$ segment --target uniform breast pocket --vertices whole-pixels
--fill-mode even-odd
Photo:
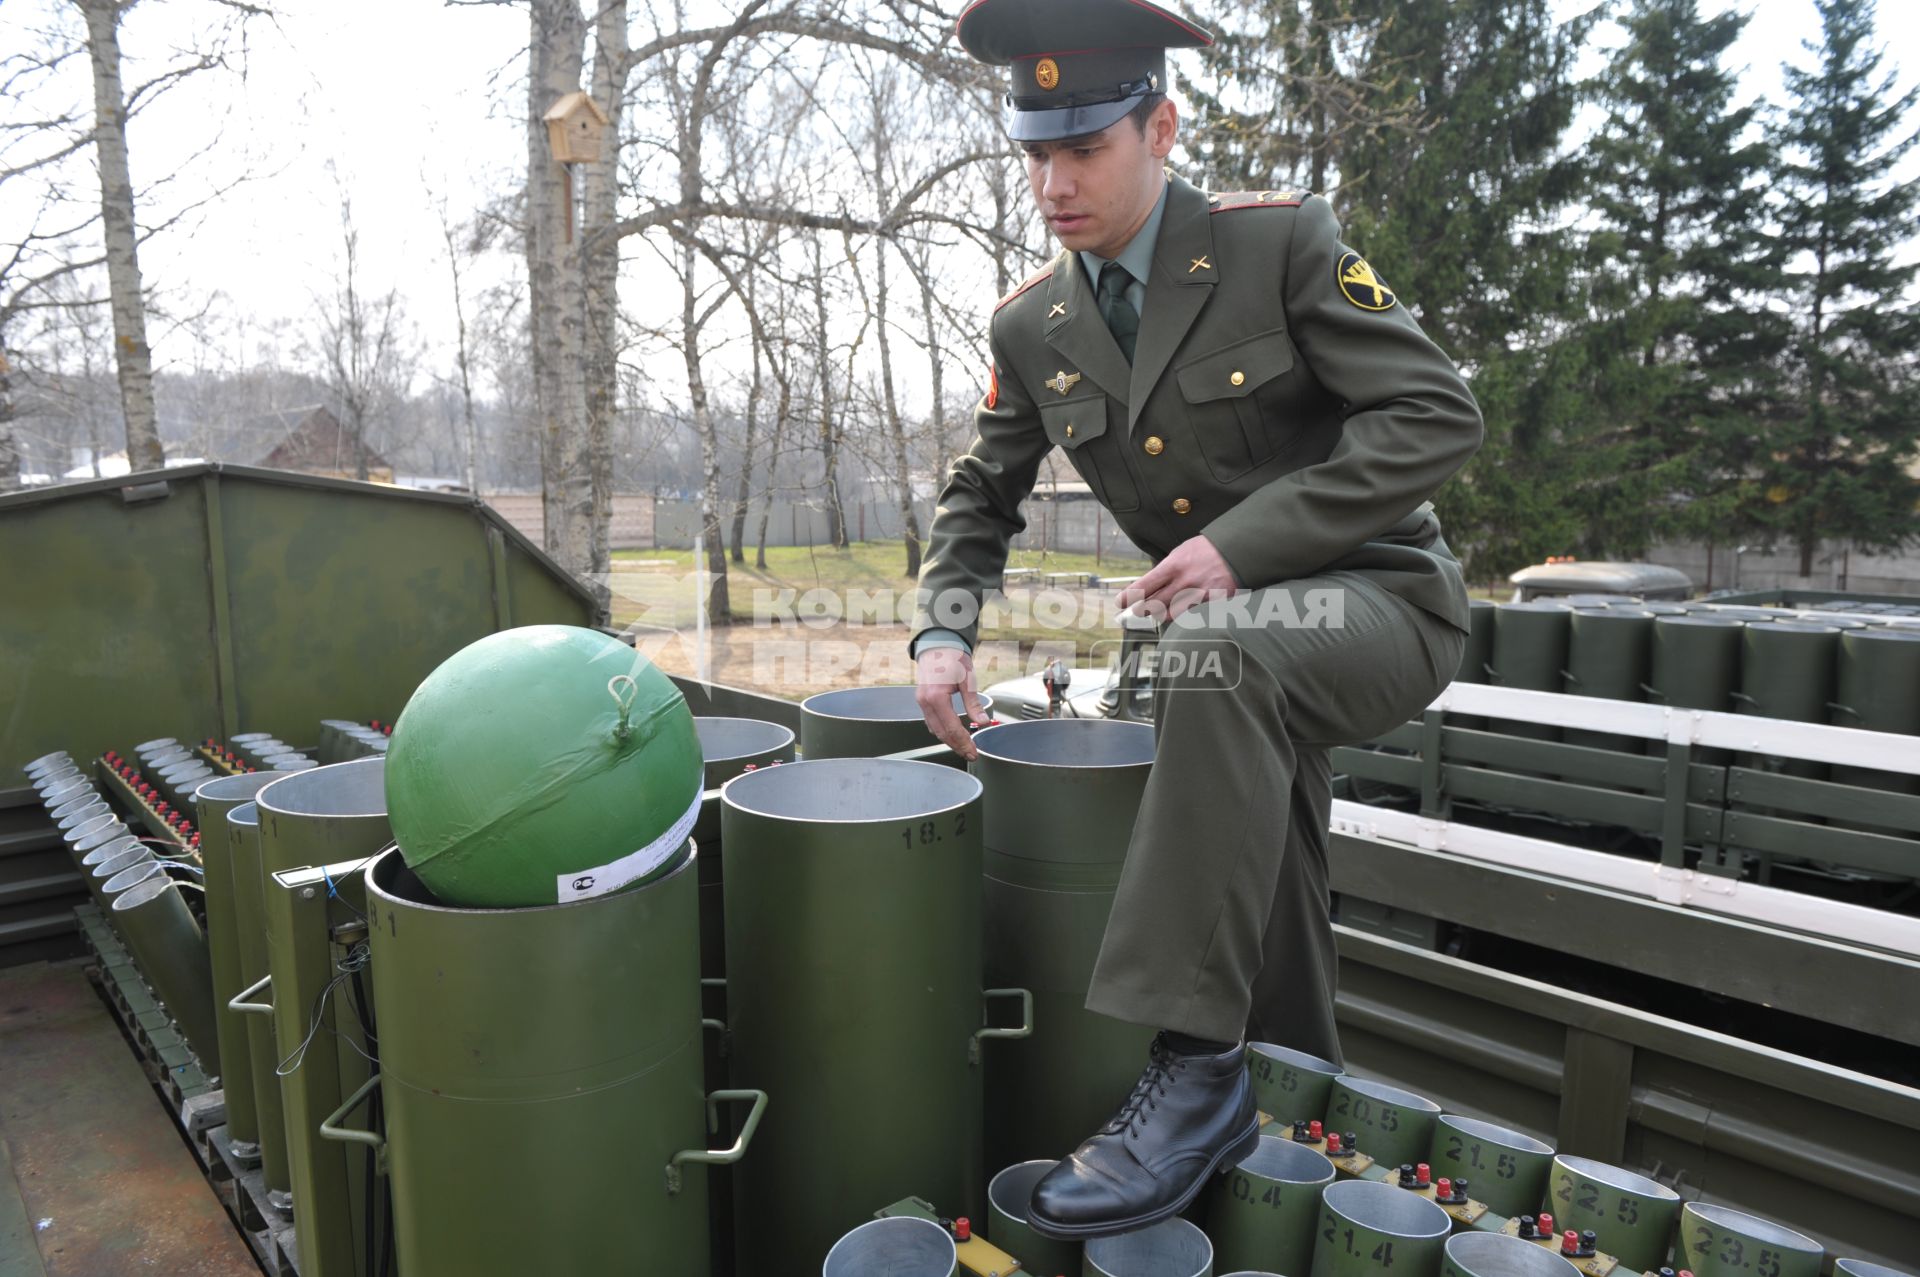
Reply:
[[[1294,350],[1283,329],[1274,329],[1195,357],[1177,367],[1176,376],[1199,447],[1215,478],[1223,482],[1234,480],[1276,456],[1285,422],[1267,419],[1272,411],[1261,402],[1274,400],[1277,380],[1294,367]]]
[[[1091,394],[1038,406],[1042,423],[1049,440],[1064,451],[1077,472],[1086,480],[1095,497],[1115,512],[1139,509],[1139,495],[1109,432],[1108,399],[1105,394]]]

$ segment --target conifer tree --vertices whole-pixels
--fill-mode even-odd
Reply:
[[[1745,504],[1746,515],[1798,544],[1801,575],[1812,575],[1816,545],[1823,539],[1849,541],[1867,548],[1889,548],[1920,537],[1920,488],[1910,471],[1920,440],[1920,393],[1915,374],[1920,352],[1920,312],[1910,292],[1920,266],[1896,262],[1896,251],[1913,232],[1920,182],[1895,180],[1895,168],[1916,142],[1909,115],[1920,89],[1895,96],[1893,74],[1873,40],[1873,0],[1817,0],[1823,29],[1811,69],[1786,66],[1788,105],[1771,129],[1780,156],[1775,177],[1781,245],[1788,256],[1785,299],[1793,330],[1785,363],[1790,388],[1755,460],[1758,498]]]

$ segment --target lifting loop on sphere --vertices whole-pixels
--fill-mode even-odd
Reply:
[[[608,690],[619,710],[620,718],[616,731],[617,739],[626,740],[631,734],[630,714],[638,693],[638,685],[630,675],[623,674],[612,677],[608,683]]]

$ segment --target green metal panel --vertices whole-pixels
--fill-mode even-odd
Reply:
[[[1651,635],[1655,617],[1651,612],[1612,608],[1575,610],[1570,618],[1566,692],[1576,695],[1635,702],[1644,700],[1651,659]],[[1615,750],[1642,749],[1640,738],[1599,732],[1568,730],[1567,743]]]
[[[987,986],[1028,988],[1034,995],[1036,1024],[1032,1037],[1002,1045],[986,1063],[987,1165],[1002,1166],[1039,1157],[1064,1155],[1111,1116],[1138,1076],[1154,1031],[1087,1011],[1085,1004],[1141,797],[1154,758],[1154,730],[1150,725],[1106,720],[1059,719],[1005,724],[977,732],[973,773],[982,785],[985,824],[984,967]]]
[[[1045,1237],[1033,1230],[1026,1217],[1034,1185],[1059,1162],[1048,1159],[1038,1159],[1007,1167],[995,1175],[988,1185],[989,1224],[987,1231],[988,1241],[1020,1262],[1021,1272],[1041,1276],[1079,1273],[1082,1265],[1082,1248],[1079,1242]]]
[[[440,659],[500,625],[493,601],[490,532],[498,532],[514,589],[511,623],[593,623],[591,597],[488,509],[471,499],[242,467],[194,466],[0,496],[0,596],[34,602],[0,613],[0,775],[56,747],[90,758],[114,745],[176,731],[189,740],[253,725],[299,740],[326,715],[389,716]]]
[[[841,689],[817,694],[801,702],[800,746],[802,755],[810,760],[850,757],[872,757],[925,748],[938,743],[925,723],[915,700],[916,689],[912,684]],[[962,696],[954,694],[953,709],[966,721]],[[991,699],[983,696],[979,699],[991,710]]]
[[[448,908],[434,903],[393,850],[368,870],[375,998],[400,1270],[410,1277],[518,1277],[541,1273],[708,1272],[707,1183],[697,1171],[670,1193],[666,1169],[677,1152],[706,1148],[701,1081],[696,872],[690,861],[649,885],[563,905],[501,910]],[[767,1238],[788,1265],[802,1255],[797,1236]],[[836,1180],[850,1168],[816,1161],[814,1179]],[[806,1265],[749,1271],[804,1271]]]
[[[1830,721],[1836,725],[1920,736],[1920,630],[1862,630],[1842,634],[1839,644],[1835,703]],[[1832,768],[1835,782],[1920,794],[1920,776],[1841,766]]]
[[[279,1088],[286,1126],[289,1174],[294,1201],[301,1273],[314,1277],[346,1277],[359,1271],[364,1247],[364,1159],[316,1135],[319,1125],[368,1075],[362,1054],[338,1052],[335,1042],[361,1036],[345,981],[336,983],[341,952],[334,942],[333,927],[343,921],[326,908],[332,893],[302,881],[290,887],[288,872],[358,862],[391,842],[385,802],[385,759],[373,758],[283,776],[261,790],[257,797],[263,911],[273,991],[273,1031],[281,1052]]]
[[[1222,1269],[1245,1269],[1258,1263],[1285,1273],[1305,1272],[1310,1265],[1323,1191],[1336,1178],[1333,1164],[1321,1153],[1280,1136],[1263,1136],[1253,1153],[1224,1175],[1216,1178],[1208,1191],[1205,1229],[1214,1246],[1216,1266]]]
[[[980,782],[951,768],[897,760],[807,760],[738,777],[722,791],[729,1019],[734,1077],[763,1082],[777,1100],[753,1152],[735,1174],[741,1271],[772,1274],[809,1264],[875,1207],[915,1191],[957,1215],[982,1216],[981,972],[982,806]]]
[[[1493,653],[1496,605],[1487,600],[1471,599],[1470,604],[1470,631],[1459,670],[1455,676],[1455,681],[1484,684],[1489,681]]]

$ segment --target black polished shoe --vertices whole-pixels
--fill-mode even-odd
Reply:
[[[1041,1235],[1064,1240],[1087,1239],[1132,1231],[1174,1216],[1192,1202],[1212,1174],[1232,1168],[1255,1150],[1259,1136],[1258,1115],[1240,1045],[1218,1056],[1175,1053],[1162,1033],[1153,1040],[1151,1061],[1131,1095],[1108,1124],[1037,1182],[1028,1207],[1028,1223]]]

